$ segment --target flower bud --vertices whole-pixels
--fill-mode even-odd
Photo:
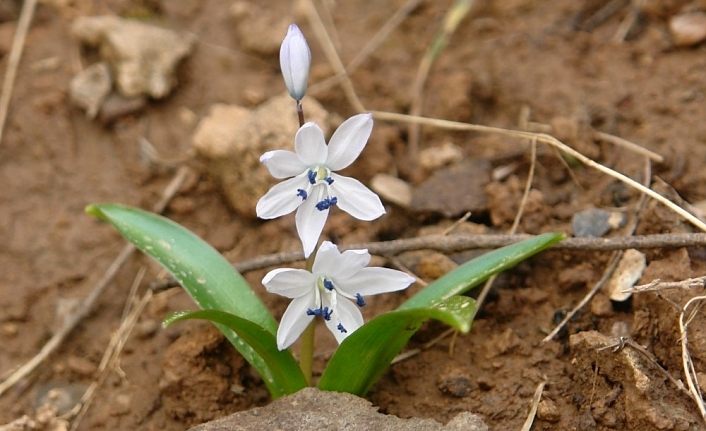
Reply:
[[[280,66],[287,89],[292,98],[299,101],[303,98],[306,92],[309,72],[311,61],[311,52],[304,36],[296,24],[291,24],[280,48]]]

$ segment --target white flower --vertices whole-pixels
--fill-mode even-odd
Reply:
[[[363,318],[359,308],[365,306],[364,296],[396,291],[406,288],[416,280],[404,272],[380,267],[366,267],[370,260],[370,255],[367,250],[350,250],[340,253],[335,245],[325,240],[318,251],[311,272],[301,269],[282,268],[271,271],[263,278],[262,283],[269,292],[278,294],[292,299],[281,320],[277,334],[277,345],[280,350],[286,349],[296,341],[304,330],[316,316],[322,317],[327,327],[333,334],[339,343],[363,324]]]
[[[306,123],[298,131],[295,137],[295,152],[284,150],[269,151],[261,156],[260,160],[274,177],[282,179],[292,177],[272,187],[257,203],[256,210],[258,217],[265,219],[273,219],[289,213],[296,209],[296,227],[303,246],[305,257],[309,256],[315,248],[327,218],[330,207],[336,205],[357,219],[368,221],[375,219],[384,214],[385,210],[378,196],[357,180],[339,175],[334,172],[350,165],[358,156],[365,146],[372,129],[372,114],[359,114],[348,119],[335,131],[327,146],[321,128],[313,123]]]
[[[311,52],[304,36],[296,24],[291,24],[281,45],[280,52],[280,65],[284,80],[289,93],[295,100],[300,101],[305,95],[307,88],[307,84],[311,60]]]

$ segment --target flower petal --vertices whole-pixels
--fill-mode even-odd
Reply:
[[[313,315],[307,315],[307,310],[317,308],[315,292],[312,290],[309,294],[292,300],[282,317],[277,333],[277,345],[279,350],[284,350],[293,344],[299,337],[306,328],[310,322],[314,319]]]
[[[274,186],[263,196],[259,200],[256,206],[256,212],[258,217],[264,219],[273,219],[287,214],[293,211],[302,204],[302,200],[301,196],[297,194],[299,189],[307,191],[310,185],[305,175],[300,176],[289,179],[279,183]]]
[[[387,268],[377,267],[371,267],[362,269],[347,279],[343,280],[337,280],[337,287],[346,293],[353,296],[359,294],[363,296],[375,295],[377,294],[402,290],[406,288],[414,282],[415,278],[401,271]]]
[[[341,264],[341,254],[338,250],[337,246],[329,241],[324,241],[319,248],[316,255],[312,268],[312,272],[317,275],[325,275],[330,276],[332,271]]]
[[[326,145],[324,135],[319,126],[312,122],[306,122],[297,132],[295,136],[295,151],[303,163],[309,167],[325,163],[328,153],[328,149]]]
[[[368,113],[353,116],[342,123],[334,133],[329,142],[328,149],[328,157],[325,163],[329,169],[336,171],[345,168],[355,161],[364,148],[371,133],[373,125],[372,115]]]
[[[284,150],[277,150],[264,153],[260,158],[260,162],[265,165],[273,177],[280,179],[297,176],[303,173],[308,167],[304,165],[295,152]]]
[[[326,191],[324,186],[320,185],[312,188],[309,196],[299,208],[296,213],[296,225],[298,234],[302,242],[305,257],[309,256],[315,248],[324,226],[329,212],[328,208],[321,210],[317,209],[316,204],[326,197]]]
[[[347,299],[341,296],[337,296],[335,304],[330,305],[334,311],[330,320],[325,321],[326,326],[336,339],[339,344],[348,336],[363,325],[364,321],[361,312],[357,306]]]
[[[297,298],[306,294],[315,288],[315,278],[311,272],[302,269],[278,268],[267,273],[263,279],[262,282],[268,292],[273,293],[290,298]]]
[[[356,179],[351,178],[332,173],[330,177],[334,180],[330,187],[333,189],[333,194],[337,199],[337,205],[344,211],[348,213],[355,218],[366,221],[374,220],[384,214],[385,210],[377,194],[373,192]]]
[[[280,48],[280,64],[285,84],[291,96],[296,100],[301,100],[306,92],[311,59],[311,53],[305,38],[301,31],[295,24],[291,24]]]

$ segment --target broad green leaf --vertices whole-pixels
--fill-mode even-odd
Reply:
[[[395,357],[404,347],[412,336],[427,319],[436,319],[462,332],[468,332],[476,310],[475,301],[469,297],[454,296],[427,307],[388,312],[373,319],[354,332],[343,341],[330,360],[319,382],[319,388],[325,390],[352,393],[363,396],[382,375]]]
[[[398,307],[398,310],[402,310],[428,306],[436,301],[461,294],[478,285],[493,275],[508,269],[522,261],[548,248],[563,239],[564,235],[560,233],[546,233],[487,253],[467,262],[441,277],[421,290]]]
[[[175,322],[192,319],[198,319],[207,320],[213,323],[228,327],[257,352],[268,366],[274,379],[286,393],[293,393],[303,388],[307,385],[305,378],[297,363],[288,350],[278,351],[276,339],[271,333],[255,323],[232,314],[218,310],[201,310],[199,311],[173,313],[164,320],[164,325],[168,326]]]
[[[275,335],[277,325],[270,313],[245,280],[232,266],[229,262],[207,243],[185,228],[162,216],[134,208],[115,204],[88,205],[86,212],[113,225],[124,237],[142,251],[156,260],[169,271],[201,308],[222,310],[253,322],[271,334]],[[274,398],[288,393],[274,378],[272,372],[262,358],[242,339],[232,329],[219,324],[220,330],[251,365],[257,369]]]

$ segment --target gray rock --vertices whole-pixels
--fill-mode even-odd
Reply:
[[[294,102],[288,95],[284,94],[268,101],[254,109],[234,105],[216,104],[211,107],[207,116],[198,125],[193,138],[193,144],[198,154],[206,160],[210,173],[218,179],[226,197],[234,210],[244,217],[255,218],[255,207],[258,199],[267,191],[270,186],[281,180],[273,179],[259,160],[260,156],[267,151],[279,149],[293,150],[295,134],[299,127]],[[307,121],[315,121],[326,133],[329,116],[319,103],[308,97],[305,108]]]
[[[108,65],[103,62],[99,62],[88,67],[77,74],[72,80],[70,84],[70,99],[72,103],[86,111],[87,117],[92,119],[96,117],[104,101],[111,91],[112,85],[112,79]]]
[[[129,98],[144,95],[156,98],[164,98],[176,84],[175,73],[176,65],[192,51],[195,38],[141,22],[112,16],[96,16],[94,17],[79,17],[72,24],[72,34],[86,45],[98,48],[100,55],[111,67],[116,80],[118,89],[122,95]]]
[[[591,208],[575,213],[572,219],[572,227],[574,235],[578,237],[601,237],[611,230],[621,226],[625,223],[625,218],[624,214],[616,212],[611,212],[601,209]]]
[[[448,217],[454,217],[469,211],[473,212],[486,210],[488,204],[485,192],[485,186],[490,180],[490,163],[485,160],[469,160],[437,171],[429,178],[417,187],[413,193],[411,208],[417,211],[427,211],[440,213]]]
[[[372,430],[391,431],[487,431],[488,427],[479,416],[466,412],[460,413],[445,426],[431,419],[420,419],[416,418],[402,419],[395,416],[382,414],[368,401],[347,393],[324,392],[314,388],[306,388],[295,394],[276,400],[267,406],[236,413],[227,417],[193,427],[189,431],[280,430],[302,431],[319,430],[327,430],[368,431]]]

